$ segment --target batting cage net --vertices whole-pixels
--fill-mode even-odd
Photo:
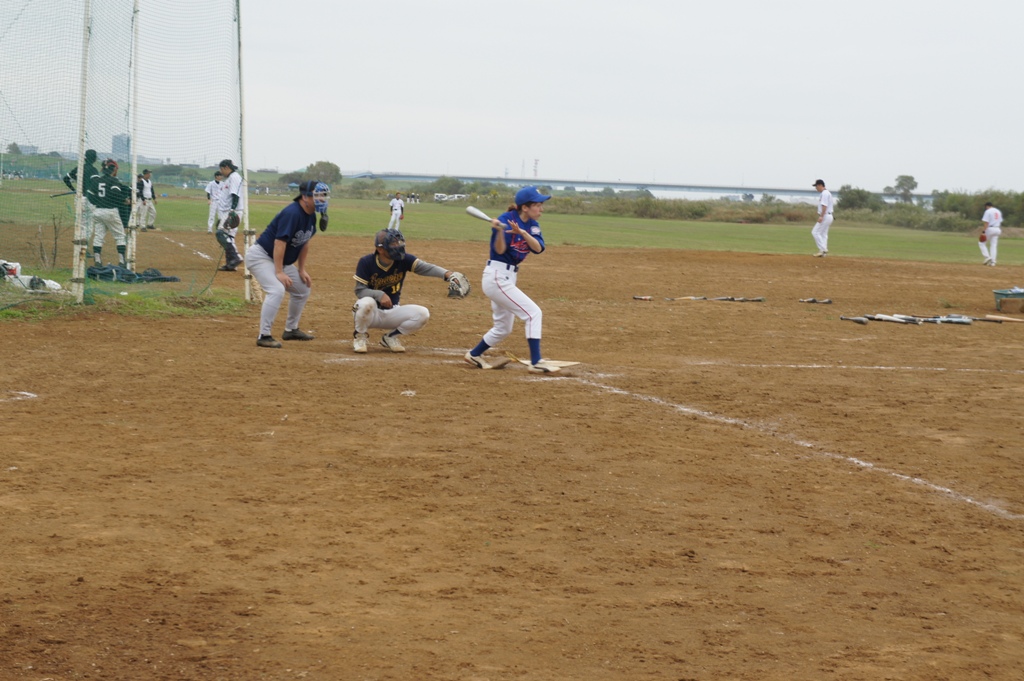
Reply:
[[[221,160],[230,159],[244,178],[241,91],[239,0],[5,0],[0,3],[0,268],[0,309],[32,299],[92,302],[107,296],[196,296],[216,285],[241,291],[241,275],[217,272],[225,260],[207,193],[220,189],[212,182]]]

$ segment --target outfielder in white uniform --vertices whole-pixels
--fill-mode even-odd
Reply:
[[[402,196],[401,192],[396,192],[395,198],[394,198],[389,202],[389,206],[391,213],[391,217],[388,225],[388,229],[400,229],[400,223],[404,216],[404,202],[401,197]]]
[[[823,180],[818,179],[813,186],[820,194],[818,205],[818,217],[816,225],[812,229],[812,236],[818,249],[814,257],[825,257],[828,253],[828,233],[833,220],[834,203],[832,195],[826,188]]]
[[[218,271],[235,271],[243,261],[234,242],[238,229],[237,225],[241,224],[245,208],[245,192],[243,188],[243,181],[236,167],[230,159],[224,159],[220,164],[219,168],[224,177],[218,198],[218,226],[216,232],[216,238],[224,250],[226,259],[225,265],[220,267]],[[232,216],[237,217],[238,221],[234,227],[230,226]]]
[[[1001,234],[1001,225],[1003,218],[1001,211],[990,202],[985,202],[986,209],[982,218],[984,229],[983,234],[985,241],[979,240],[979,246],[982,254],[985,259],[984,264],[990,266],[995,266],[997,257],[997,246],[999,238]]]
[[[155,224],[156,212],[155,204],[156,202],[150,170],[145,169],[137,183],[137,193],[136,200],[138,201],[136,219],[136,224],[141,231],[156,230]]]
[[[215,172],[214,179],[209,182],[205,189],[208,200],[209,207],[208,216],[208,233],[212,234],[217,221],[219,192],[222,184],[223,174],[219,170]]]

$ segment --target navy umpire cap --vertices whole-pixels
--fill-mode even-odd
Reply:
[[[517,206],[521,206],[528,203],[541,203],[549,200],[552,196],[540,194],[536,186],[528,186],[519,190],[515,195],[514,201]]]

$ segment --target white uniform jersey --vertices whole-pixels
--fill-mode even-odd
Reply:
[[[243,181],[239,172],[233,172],[222,182],[218,197],[217,196],[219,212],[225,213],[232,210],[232,196],[236,194],[239,198],[236,210],[243,211],[245,206],[245,192],[243,188]]]
[[[222,183],[215,180],[211,180],[208,184],[205,189],[206,192],[215,203],[218,200],[219,192]]]
[[[395,198],[390,201],[390,205],[392,213],[401,213],[403,210],[405,205],[403,199]]]
[[[1003,217],[1000,210],[994,207],[989,207],[984,213],[982,219],[983,222],[987,223],[987,227],[997,229],[1001,228],[1001,224]]]
[[[821,207],[825,207],[825,214],[832,214],[834,209],[834,203],[832,193],[826,189],[823,189],[820,194],[819,205],[819,215],[821,212]]]

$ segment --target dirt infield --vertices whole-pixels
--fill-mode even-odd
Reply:
[[[254,346],[258,308],[239,318],[148,320],[104,314],[2,327],[0,508],[4,569],[0,574],[0,679],[238,680],[783,679],[1007,679],[1024,677],[1024,405],[1023,324],[923,325],[853,324],[838,317],[868,313],[993,313],[992,289],[1024,284],[1021,269],[849,259],[553,247],[523,268],[519,283],[544,309],[545,356],[584,362],[559,378],[537,377],[517,365],[492,373],[468,368],[460,357],[489,326],[489,305],[478,289],[483,245],[414,240],[410,252],[470,275],[475,290],[467,301],[448,301],[441,280],[411,277],[402,301],[428,305],[432,321],[395,356],[375,344],[365,357],[351,353],[352,271],[368,240],[317,238],[311,262],[315,290],[302,324],[318,338],[271,351]],[[765,303],[663,300],[686,295],[766,297]],[[520,323],[504,349],[526,354]],[[833,299],[832,306],[799,303],[810,297]]]

